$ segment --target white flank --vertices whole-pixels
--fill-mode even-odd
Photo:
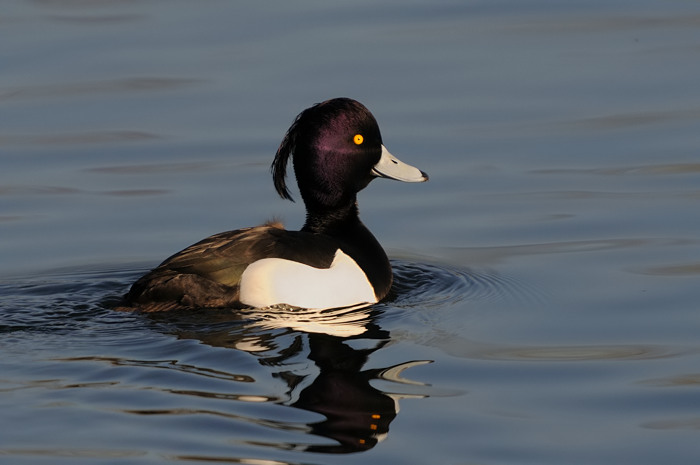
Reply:
[[[362,303],[376,303],[377,299],[372,286],[362,270],[353,259],[338,249],[330,267],[326,269],[316,268],[290,260],[274,258],[261,259],[248,266],[241,277],[240,290],[240,301],[244,304],[259,308],[283,304],[310,309],[326,309],[350,306]]]

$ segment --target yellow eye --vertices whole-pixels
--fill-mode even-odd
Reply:
[[[363,143],[364,139],[362,135],[360,134],[356,134],[353,139],[353,140],[356,145],[360,145]]]

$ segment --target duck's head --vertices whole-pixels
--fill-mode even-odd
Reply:
[[[400,161],[384,147],[377,122],[367,108],[357,101],[346,98],[337,98],[314,105],[300,113],[286,134],[277,152],[271,168],[277,192],[284,198],[293,200],[286,184],[286,168],[289,157],[293,156],[294,171],[301,195],[308,209],[313,208],[328,209],[354,203],[357,193],[376,177],[383,177],[408,182],[423,182],[428,180],[428,175],[416,168]]]

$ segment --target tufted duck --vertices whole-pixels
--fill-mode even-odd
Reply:
[[[306,207],[306,221],[301,231],[287,231],[276,223],[215,234],[175,254],[135,282],[125,297],[130,308],[145,311],[158,311],[189,308],[290,306],[317,309],[344,307],[378,302],[386,296],[392,284],[392,271],[386,255],[379,243],[359,219],[356,196],[373,178],[382,177],[408,182],[423,182],[428,180],[427,174],[398,160],[384,147],[377,121],[365,106],[352,99],[337,98],[314,105],[299,114],[283,138],[271,167],[275,188],[282,198],[293,200],[286,185],[286,166],[291,155],[299,190]]]

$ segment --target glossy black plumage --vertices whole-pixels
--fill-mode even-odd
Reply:
[[[326,236],[314,236],[298,231],[285,231],[280,224],[274,223],[261,226],[220,233],[206,238],[168,258],[156,268],[135,282],[126,297],[129,302],[139,305],[144,311],[161,311],[187,307],[197,308],[218,307],[241,307],[238,288],[241,276],[247,266],[263,257],[277,257],[301,262],[317,268],[328,268],[339,243]]]
[[[242,307],[247,305],[240,301],[241,277],[248,266],[264,258],[277,258],[300,263],[319,269],[329,269],[338,249],[350,257],[361,269],[372,287],[377,301],[385,297],[391,286],[392,274],[389,262],[379,243],[359,219],[355,195],[375,177],[392,177],[376,170],[381,158],[391,156],[390,166],[401,163],[390,155],[383,146],[380,132],[375,119],[363,105],[351,99],[333,99],[313,106],[300,114],[286,133],[271,166],[275,188],[283,198],[292,199],[286,184],[287,161],[292,157],[295,175],[307,212],[306,221],[301,231],[286,231],[278,223],[220,233],[207,238],[168,258],[156,268],[135,282],[125,297],[128,307],[145,311],[161,311],[181,308]],[[409,182],[427,181],[427,175],[403,163]],[[281,304],[295,304],[291,302],[275,302]]]

